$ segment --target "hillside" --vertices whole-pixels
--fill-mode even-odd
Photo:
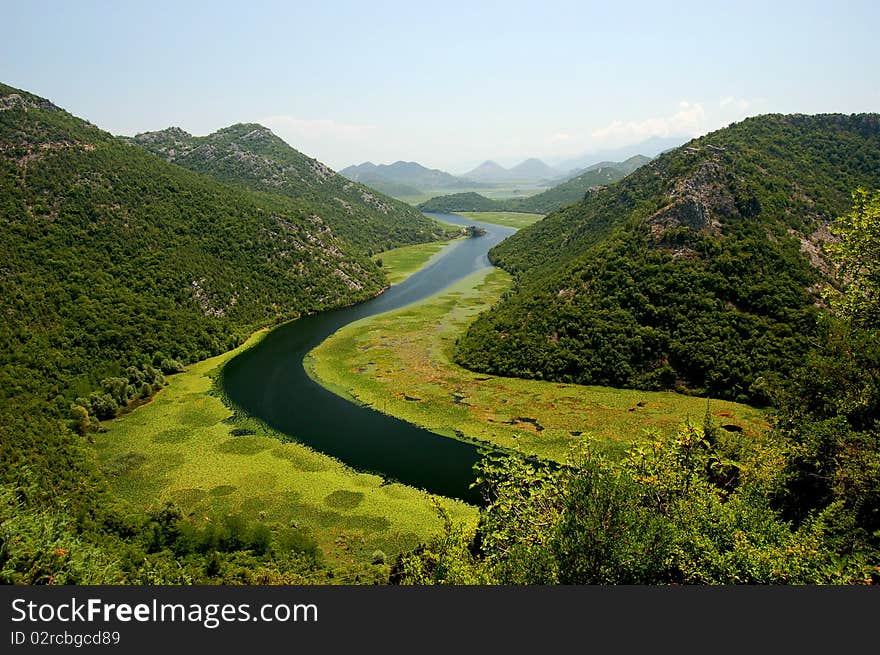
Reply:
[[[616,182],[624,178],[627,173],[613,165],[605,167],[599,167],[582,173],[547,190],[529,197],[507,201],[512,211],[518,211],[540,213],[549,213],[582,199],[589,190]]]
[[[170,162],[191,170],[209,175],[226,184],[249,190],[283,195],[294,201],[301,212],[317,214],[333,229],[334,233],[365,250],[376,252],[408,244],[434,240],[442,233],[436,224],[408,205],[339,175],[320,162],[297,151],[266,128],[257,124],[236,124],[204,137],[195,137],[178,128],[140,134],[131,139],[134,143]]]
[[[108,392],[101,379],[144,375],[125,372],[152,364],[167,369],[229,349],[258,327],[310,311],[343,305],[374,296],[385,283],[374,263],[335,232],[319,215],[286,198],[231,189],[212,179],[168,163],[73,116],[43,99],[0,85],[0,241],[5,258],[0,283],[0,304],[4,318],[0,331],[0,396],[7,402],[34,404],[36,411],[67,420],[69,404],[78,396]],[[124,387],[113,397],[121,404],[132,390]],[[115,412],[113,402],[110,407],[88,407],[97,414]]]
[[[822,253],[829,220],[847,211],[855,187],[880,187],[880,115],[769,115],[746,120],[700,138],[662,156],[623,179],[519,232],[490,252],[494,263],[518,275],[517,291],[476,321],[458,344],[456,361],[475,370],[510,376],[654,389],[671,389],[765,403],[775,378],[784,377],[800,362],[815,331],[822,287],[831,280]]]
[[[546,214],[582,199],[586,193],[592,189],[618,181],[651,159],[639,155],[622,162],[605,162],[590,168],[576,176],[540,193],[525,198],[503,199],[491,199],[474,192],[447,195],[429,199],[418,206],[422,211],[435,212],[478,211],[505,211]]]
[[[634,171],[643,165],[651,161],[651,157],[639,154],[618,162],[612,161],[603,161],[585,168],[582,172],[586,172],[598,169],[611,167],[620,170],[625,176]]]
[[[385,189],[395,190],[400,195],[418,195],[425,191],[444,189],[462,188],[467,185],[464,181],[444,171],[437,169],[430,169],[415,162],[399,161],[388,165],[382,164],[378,165],[368,162],[355,166],[350,166],[341,170],[340,174],[351,180],[356,181],[380,190]],[[400,193],[405,189],[407,193]]]

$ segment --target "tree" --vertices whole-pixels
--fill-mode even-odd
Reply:
[[[90,417],[87,409],[81,405],[73,403],[70,406],[70,418],[72,423],[72,427],[79,435],[84,435],[89,428],[91,423]]]
[[[840,218],[830,228],[840,241],[829,246],[829,250],[839,269],[840,276],[844,283],[843,296],[832,296],[831,301],[833,308],[857,327],[870,328],[880,327],[880,190],[871,191],[861,187],[853,193],[853,207],[851,212]]]

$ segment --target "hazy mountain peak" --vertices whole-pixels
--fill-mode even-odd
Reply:
[[[496,162],[491,160],[487,160],[475,168],[463,175],[462,177],[473,180],[486,182],[503,180],[509,178],[509,171]]]

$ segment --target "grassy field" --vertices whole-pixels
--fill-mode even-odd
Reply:
[[[443,241],[402,247],[382,252],[376,257],[381,260],[390,284],[398,284],[427,264],[430,260],[449,247],[453,247],[455,242]]]
[[[531,225],[540,220],[545,216],[538,214],[515,212],[455,212],[459,215],[475,221],[479,221],[517,228],[522,228]]]
[[[196,521],[228,513],[245,512],[269,523],[302,528],[315,538],[328,560],[343,567],[367,564],[377,548],[390,556],[412,548],[442,527],[434,503],[439,502],[455,516],[468,522],[476,519],[476,509],[460,502],[434,496],[401,484],[386,484],[377,476],[358,473],[333,459],[295,443],[287,443],[255,421],[231,422],[232,412],[211,392],[214,374],[233,354],[258,342],[265,331],[254,336],[239,349],[196,364],[169,379],[169,383],[151,402],[105,424],[106,432],[96,435],[96,450],[116,494],[142,508],[155,508],[171,500]]]
[[[449,437],[459,432],[468,438],[484,441],[561,462],[575,445],[590,443],[616,451],[653,429],[669,431],[688,419],[701,425],[706,411],[706,399],[664,392],[650,392],[504,378],[473,373],[449,361],[456,337],[479,312],[491,306],[510,285],[510,276],[499,269],[487,269],[474,274],[432,298],[391,313],[364,319],[341,329],[309,354],[306,363],[310,375],[334,392]],[[747,435],[762,432],[768,427],[761,412],[748,406],[712,399],[709,409],[718,424],[739,426]]]

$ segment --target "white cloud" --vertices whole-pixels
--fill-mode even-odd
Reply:
[[[679,102],[678,111],[669,116],[649,118],[641,121],[627,121],[615,120],[605,127],[593,131],[592,136],[603,141],[626,142],[633,142],[646,139],[654,136],[663,137],[678,135],[696,136],[703,131],[706,117],[706,113],[701,103]]]
[[[550,143],[555,143],[568,141],[573,137],[568,133],[561,132],[553,135],[549,138]]]
[[[732,111],[738,114],[744,115],[748,110],[752,104],[747,100],[742,98],[737,98],[733,96],[728,96],[721,99],[719,103],[720,108],[727,111]]]

